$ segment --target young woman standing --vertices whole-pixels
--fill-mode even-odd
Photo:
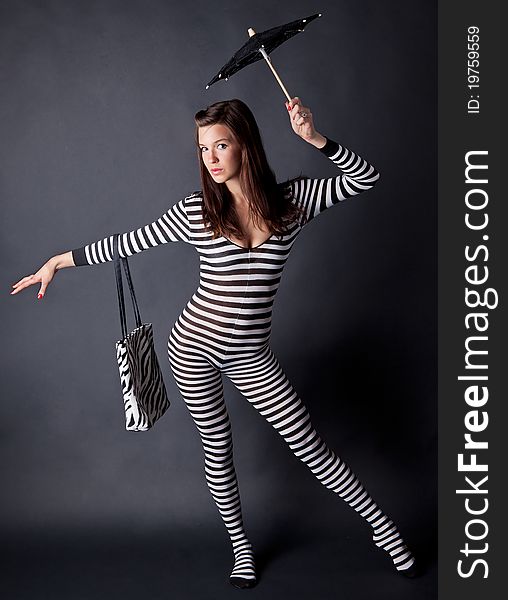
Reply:
[[[222,374],[226,375],[247,399],[284,439],[292,451],[312,472],[321,483],[341,498],[371,525],[373,542],[388,553],[397,571],[408,576],[415,575],[415,560],[394,523],[377,505],[346,462],[334,453],[316,432],[307,409],[293,388],[270,347],[272,307],[286,261],[299,234],[307,223],[327,209],[350,197],[372,188],[379,179],[378,170],[359,155],[315,130],[311,111],[296,96],[286,106],[293,131],[331,160],[343,172],[335,177],[316,179],[301,176],[279,184],[267,161],[257,123],[247,105],[238,99],[218,102],[195,114],[196,146],[200,166],[202,189],[180,200],[156,221],[118,236],[119,256],[127,257],[158,245],[180,241],[193,245],[200,256],[200,285],[173,325],[168,341],[168,357],[177,385],[195,423],[204,448],[204,469],[207,484],[231,539],[234,561],[229,581],[237,587],[252,587],[257,581],[253,547],[244,529],[237,479],[234,465],[231,426],[223,394]],[[31,285],[41,283],[39,298],[44,294],[56,271],[64,267],[94,265],[113,260],[113,235],[51,258],[35,273],[14,283],[14,294]]]

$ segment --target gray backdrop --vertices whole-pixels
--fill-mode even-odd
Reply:
[[[271,346],[311,414],[315,427],[331,448],[347,461],[426,566],[427,575],[408,582],[392,572],[391,562],[371,543],[370,530],[353,510],[318,482],[274,430],[224,378],[246,529],[257,551],[262,580],[249,594],[307,599],[302,573],[315,598],[370,598],[370,589],[386,581],[386,598],[433,598],[435,581],[437,411],[436,380],[436,16],[435,2],[387,0],[212,2],[114,1],[0,2],[1,136],[1,225],[2,321],[0,433],[2,491],[0,530],[16,580],[17,598],[48,594],[47,598],[98,598],[111,592],[155,598],[180,590],[183,597],[214,597],[236,593],[226,580],[233,564],[229,538],[204,480],[202,449],[198,433],[173,380],[165,349],[170,328],[198,283],[198,255],[188,244],[166,244],[134,256],[129,261],[143,320],[153,322],[158,354],[173,405],[150,433],[127,433],[114,347],[120,331],[113,263],[58,271],[43,300],[37,301],[38,284],[10,297],[11,284],[36,270],[50,257],[113,233],[131,230],[157,218],[172,204],[200,187],[193,137],[195,112],[218,100],[237,97],[247,102],[256,116],[271,165],[281,181],[302,172],[311,177],[335,177],[336,169],[321,153],[292,133],[281,89],[263,60],[205,91],[205,84],[246,40],[248,26],[260,31],[320,11],[324,15],[270,56],[289,91],[312,109],[316,130],[360,153],[379,169],[382,178],[374,189],[323,213],[300,236],[286,267],[274,308]],[[83,576],[83,563],[95,574],[93,578]]]

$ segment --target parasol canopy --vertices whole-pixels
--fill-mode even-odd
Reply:
[[[250,38],[219,71],[209,82],[206,86],[206,90],[213,84],[220,80],[227,81],[228,78],[246,66],[264,58],[283,90],[289,101],[291,98],[275,70],[268,55],[276,48],[295,35],[303,31],[308,24],[315,19],[322,16],[321,12],[313,15],[300,19],[257,33],[251,28],[248,30]]]

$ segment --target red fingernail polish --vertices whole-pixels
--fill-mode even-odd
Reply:
[[[39,293],[38,295],[38,299],[40,299],[44,296],[43,295]]]

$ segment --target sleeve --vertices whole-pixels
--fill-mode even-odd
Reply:
[[[158,219],[147,225],[119,235],[118,240],[118,252],[121,257],[128,257],[161,244],[180,241],[191,243],[191,232],[184,198],[172,206]],[[72,250],[73,260],[76,266],[85,266],[108,262],[113,260],[113,243],[116,233],[105,238]]]
[[[335,165],[341,169],[342,173],[336,177],[319,179],[307,178],[298,179],[291,184],[293,201],[304,209],[308,222],[328,208],[351,196],[356,195],[372,188],[381,176],[374,166],[351,150],[325,136],[327,141],[324,147],[317,149],[328,157]]]

